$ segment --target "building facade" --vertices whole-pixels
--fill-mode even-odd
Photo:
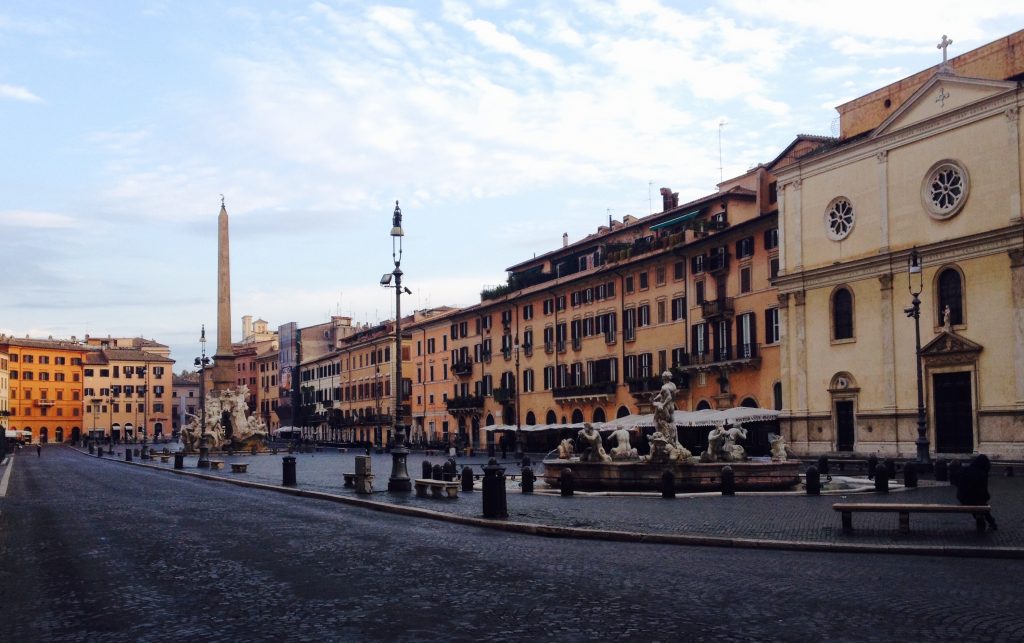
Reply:
[[[176,436],[180,435],[182,427],[188,424],[193,417],[200,417],[200,390],[199,373],[194,372],[177,375],[172,375],[172,434]]]
[[[32,442],[45,443],[77,440],[83,436],[83,359],[89,351],[76,340],[35,339],[0,336],[0,352],[6,353],[9,365],[10,403],[8,428],[14,431],[26,432]]]
[[[915,320],[920,322],[920,358],[924,437],[932,457],[981,451],[999,457],[1024,457],[1024,226],[1021,219],[1024,148],[1019,117],[1024,98],[1019,82],[1024,76],[1024,30],[839,107],[843,141],[778,171],[783,227],[779,280],[782,336],[783,425],[793,449],[808,454],[838,452],[915,456],[918,443],[918,358]],[[913,318],[914,293],[918,293],[919,320]]]
[[[169,439],[173,432],[173,360],[163,355],[164,350],[149,346],[146,350],[135,348],[101,348],[87,353],[84,362],[84,386],[83,397],[85,418],[88,424],[88,435],[92,437],[109,437],[115,440],[145,439],[152,440]]]

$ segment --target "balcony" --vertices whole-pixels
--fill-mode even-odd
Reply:
[[[33,401],[35,406],[40,407],[51,407],[55,405],[55,401],[48,399],[38,399]]]
[[[712,321],[725,318],[731,318],[734,314],[734,298],[730,297],[726,297],[718,299],[705,301],[701,303],[702,310],[702,315],[705,320]]]
[[[557,401],[607,400],[615,394],[615,390],[618,385],[614,382],[601,382],[597,383],[557,387],[553,388],[553,397]]]
[[[627,385],[631,394],[639,398],[647,398],[659,392],[663,384],[661,376],[645,377],[631,378],[627,379]],[[689,376],[679,368],[671,368],[672,376],[672,380],[676,385],[678,389],[687,389],[689,386]]]
[[[354,418],[354,425],[391,425],[393,421],[391,414],[369,414],[363,416]]]
[[[493,389],[492,395],[495,401],[500,404],[505,404],[514,401],[516,393],[515,389],[508,387],[500,387]]]
[[[729,262],[730,256],[728,252],[719,252],[706,255],[704,262],[704,271],[712,274],[716,273],[727,272],[729,269]]]
[[[688,354],[682,362],[674,370],[684,373],[707,371],[719,366],[728,366],[733,369],[748,367],[753,368],[758,368],[761,362],[760,345],[756,343],[747,343],[734,346],[717,347],[709,351]]]
[[[484,406],[484,400],[483,396],[468,395],[466,396],[458,396],[450,398],[446,401],[446,405],[449,412],[478,412],[482,410]]]
[[[462,360],[452,363],[452,371],[456,376],[463,377],[469,376],[472,374],[473,366],[473,362],[470,360]]]

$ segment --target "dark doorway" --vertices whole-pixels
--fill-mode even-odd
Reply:
[[[971,373],[966,372],[935,374],[933,378],[933,389],[936,451],[943,453],[971,453],[973,449],[973,414],[971,388]]]
[[[77,442],[81,439],[81,431],[80,427],[73,427],[71,437],[72,441]]]
[[[835,401],[836,439],[836,451],[853,451],[855,438],[853,401]]]

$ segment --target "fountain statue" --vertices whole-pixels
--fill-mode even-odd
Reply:
[[[736,442],[740,439],[747,439],[747,430],[739,424],[728,429],[722,426],[717,426],[708,433],[708,448],[701,456],[700,461],[705,463],[714,462],[742,462],[746,459],[745,449]]]
[[[610,438],[616,440],[616,446],[611,449],[611,458],[614,460],[635,460],[639,459],[637,449],[631,447],[630,440],[630,434],[628,430],[624,428],[620,428],[613,432]]]
[[[788,458],[785,441],[782,436],[774,433],[769,433],[768,438],[770,446],[771,458],[773,462],[785,462]]]
[[[600,435],[591,423],[585,423],[583,428],[578,433],[578,439],[582,453],[581,462],[610,462],[612,458],[608,456],[603,446]]]
[[[241,450],[250,448],[254,445],[263,445],[267,436],[267,430],[262,420],[255,416],[246,416],[249,389],[243,385],[238,387],[221,391],[212,391],[206,395],[206,421],[205,432],[200,418],[193,415],[191,421],[181,430],[181,441],[185,450],[190,452],[198,450],[205,434],[206,443],[212,450],[234,449]],[[223,425],[226,420],[229,426]]]

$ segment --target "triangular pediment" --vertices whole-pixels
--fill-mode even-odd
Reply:
[[[871,134],[872,138],[893,132],[940,115],[950,113],[963,107],[1002,93],[1015,90],[1016,83],[1004,81],[963,77],[940,71],[935,74],[916,91]]]
[[[921,353],[922,357],[934,357],[952,355],[975,355],[983,350],[982,346],[949,330],[944,330],[921,349]]]

